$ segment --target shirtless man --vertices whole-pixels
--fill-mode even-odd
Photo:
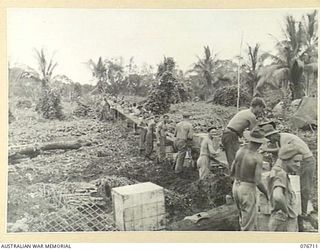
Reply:
[[[246,129],[252,130],[258,123],[256,117],[261,113],[262,113],[266,105],[262,98],[257,97],[252,100],[250,108],[245,110],[239,111],[229,122],[226,128],[224,129],[222,137],[222,143],[225,150],[227,159],[229,165],[230,167],[238,150],[240,146],[239,138],[241,138],[244,131]]]
[[[240,226],[242,231],[255,231],[257,213],[256,208],[256,186],[268,198],[267,191],[261,181],[262,166],[263,162],[262,157],[257,151],[261,145],[267,141],[264,136],[264,132],[261,128],[257,127],[249,133],[244,134],[245,137],[250,143],[238,150],[234,161],[231,168],[231,175],[235,178],[232,191],[235,202],[239,211],[239,218]]]
[[[201,143],[200,151],[200,155],[197,161],[197,167],[199,170],[199,179],[202,180],[210,174],[210,168],[209,170],[210,163],[210,159],[211,159],[216,157],[218,152],[217,153],[214,149],[213,142],[212,140],[215,134],[215,127],[212,127],[208,129],[208,137],[204,138]]]

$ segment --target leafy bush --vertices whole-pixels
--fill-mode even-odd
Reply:
[[[174,103],[185,102],[191,99],[191,95],[188,92],[187,88],[180,82],[178,80],[174,86],[174,93],[173,97],[175,98],[173,102]]]
[[[37,113],[41,115],[43,118],[48,119],[62,119],[63,115],[61,103],[61,97],[59,93],[56,89],[53,89],[48,86],[44,87],[43,87],[41,96],[37,105],[36,108]]]
[[[170,108],[170,104],[173,103],[173,99],[172,95],[176,79],[173,76],[171,72],[165,72],[160,79],[159,84],[154,84],[149,94],[148,99],[145,105],[146,109],[151,111],[152,113],[157,114],[162,114],[168,112]]]
[[[238,90],[237,85],[231,85],[229,86],[224,86],[220,88],[218,88],[213,96],[213,103],[225,106],[237,106],[237,104]],[[250,103],[251,99],[250,95],[244,90],[240,88],[240,106],[247,105]]]
[[[153,84],[153,85],[149,93],[148,98],[145,104],[145,108],[155,114],[163,114],[168,112],[171,104],[180,102],[185,101],[189,98],[189,96],[183,84],[178,81],[175,72],[175,63],[172,57],[164,58],[164,62],[159,65],[157,74],[158,80],[158,84]]]

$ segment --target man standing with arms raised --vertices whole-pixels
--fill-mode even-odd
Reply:
[[[229,166],[231,165],[240,146],[239,140],[242,136],[245,129],[252,130],[256,126],[258,122],[256,117],[261,113],[262,113],[266,105],[263,99],[258,97],[254,97],[251,103],[251,107],[248,109],[240,111],[230,120],[226,128],[224,129],[222,137],[222,142],[226,155]]]

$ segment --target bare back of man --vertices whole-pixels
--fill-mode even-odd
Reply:
[[[240,225],[242,231],[254,231],[256,228],[256,219],[257,215],[256,208],[256,187],[258,187],[260,191],[267,195],[267,191],[261,182],[262,161],[262,157],[258,154],[256,148],[252,148],[249,144],[238,151],[236,155],[235,160],[232,166],[231,173],[235,178],[233,186],[233,196],[239,211],[240,215]]]
[[[256,183],[256,170],[261,164],[262,166],[262,160],[260,155],[256,152],[245,147],[241,149],[237,153],[236,157],[232,171],[234,172],[234,177],[238,180],[243,182]]]

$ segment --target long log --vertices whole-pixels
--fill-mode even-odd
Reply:
[[[81,148],[83,146],[87,146],[91,144],[91,142],[84,142],[80,140],[76,140],[78,141],[62,142],[54,142],[36,145],[29,145],[14,147],[9,148],[9,158],[8,156],[9,163],[13,164],[19,161],[20,159],[25,158],[32,158],[38,156],[43,151],[56,150],[60,149],[65,150],[73,150]]]
[[[82,146],[81,142],[77,141],[72,141],[74,142],[57,142],[49,143],[45,144],[40,147],[40,150],[44,151],[53,150],[61,149],[68,150],[73,150],[81,148]]]
[[[167,229],[173,231],[240,231],[239,223],[239,219],[238,212],[237,208],[235,204],[230,205],[223,205],[219,207],[210,210],[205,213],[200,213],[200,215],[204,214],[203,218],[198,221],[194,220],[186,219],[186,218],[180,221],[174,223],[168,226]],[[199,214],[195,214],[192,218],[197,218]]]

